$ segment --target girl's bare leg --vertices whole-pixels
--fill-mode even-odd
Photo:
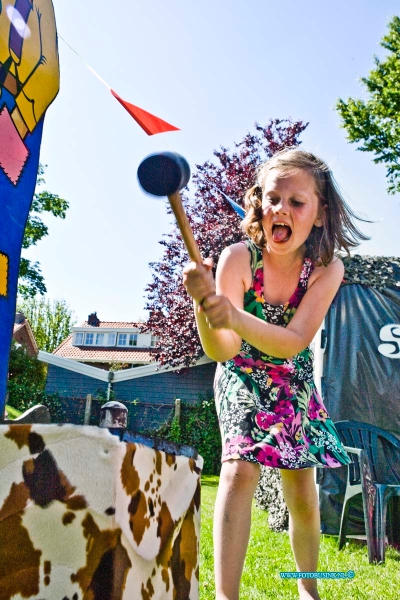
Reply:
[[[298,571],[317,571],[320,537],[320,519],[318,497],[314,476],[314,468],[298,470],[281,470],[283,494],[289,511],[289,534],[296,565]],[[298,586],[300,599],[320,599],[317,589],[317,579],[298,579]]]
[[[241,460],[231,460],[222,464],[220,479],[214,515],[214,558],[216,593],[216,600],[238,600],[241,575],[245,558],[250,533],[252,501],[259,477],[259,465]]]

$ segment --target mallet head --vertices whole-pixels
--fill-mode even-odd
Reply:
[[[144,190],[148,193],[157,196],[168,196],[180,190],[186,186],[190,178],[190,167],[184,157],[172,152],[164,152],[150,155],[143,160],[138,168],[137,174],[139,183]]]

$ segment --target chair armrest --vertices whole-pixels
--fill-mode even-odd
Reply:
[[[351,495],[353,495],[357,489],[361,493],[362,466],[366,459],[366,455],[364,450],[355,447],[343,446],[347,453],[358,456],[347,466],[347,486],[350,486],[352,489]],[[349,491],[348,487],[346,495]]]
[[[358,455],[358,460],[359,478],[352,480],[349,468],[348,469],[347,481],[349,486],[356,486],[360,485],[361,488],[363,488],[363,495],[365,494],[366,498],[370,494],[375,494],[373,486],[373,479],[370,465],[368,460],[368,456],[365,450],[352,447],[344,446],[345,450],[350,453]],[[349,467],[352,465],[347,465]]]
[[[358,455],[359,458],[364,451],[364,450],[358,448],[352,447],[344,446],[345,451],[349,453],[352,453]]]

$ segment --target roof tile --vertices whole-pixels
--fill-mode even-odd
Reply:
[[[156,361],[156,349],[150,348],[142,349],[134,347],[123,348],[119,347],[79,346],[72,346],[72,333],[53,351],[54,355],[75,360],[87,362],[106,362],[135,363],[150,363]],[[111,322],[101,321],[99,326],[90,326],[86,320],[78,327],[83,328],[87,328],[94,331],[103,328],[112,328],[122,330],[136,328],[138,329],[145,324],[142,322]]]
[[[75,360],[88,362],[92,361],[97,362],[101,362],[146,363],[155,362],[155,357],[156,351],[153,349],[145,349],[129,348],[123,349],[112,347],[92,347],[72,346],[71,342],[72,334],[53,352],[54,355]]]
[[[97,326],[88,325],[88,321],[84,321],[79,327],[87,327],[91,329],[108,328],[118,328],[122,329],[127,328],[139,328],[145,324],[142,322],[110,322],[100,321],[99,325]]]

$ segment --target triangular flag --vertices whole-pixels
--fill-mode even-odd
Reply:
[[[135,120],[148,135],[152,135],[164,132],[180,130],[174,126],[138,107],[124,100],[114,91],[110,88],[111,93]]]
[[[239,217],[243,219],[244,218],[246,213],[245,212],[244,208],[242,207],[230,198],[223,192],[220,189],[219,191],[230,204],[231,206],[239,216]]]
[[[231,206],[239,216],[242,220],[244,218],[246,214],[245,209],[238,204],[214,184],[209,180],[209,182],[225,199],[229,202]]]

